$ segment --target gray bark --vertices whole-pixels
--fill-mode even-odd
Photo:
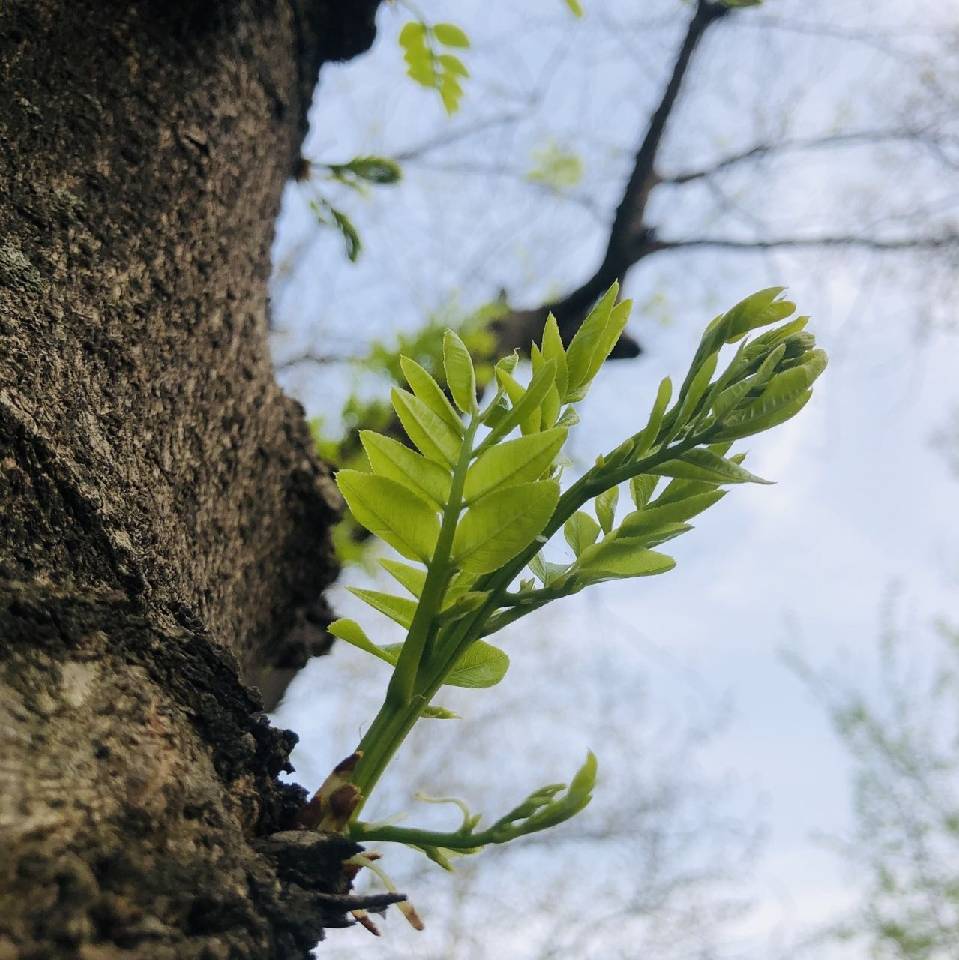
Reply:
[[[348,883],[339,866],[350,846],[309,835],[282,835],[303,802],[302,791],[276,781],[296,737],[267,725],[257,687],[274,703],[294,671],[326,642],[321,591],[336,574],[328,533],[341,505],[327,470],[313,455],[301,410],[275,385],[266,342],[266,292],[271,234],[282,188],[296,161],[316,73],[324,60],[353,56],[370,45],[376,0],[197,0],[136,2],[6,0],[0,12],[0,960],[12,957],[305,957],[325,926],[343,924]]]

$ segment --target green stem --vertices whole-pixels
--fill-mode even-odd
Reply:
[[[461,444],[459,456],[452,475],[450,493],[444,509],[440,531],[417,607],[387,691],[387,701],[401,707],[406,706],[412,698],[416,679],[432,625],[441,604],[453,572],[450,560],[453,541],[463,503],[463,489],[471,458],[473,441],[480,422],[474,417],[465,432]]]
[[[385,702],[358,746],[361,757],[351,779],[362,795],[354,816],[358,813],[392,757],[412,728],[435,691],[424,697],[417,688],[425,653],[429,655],[428,642],[453,571],[450,561],[453,541],[463,503],[463,490],[472,455],[472,445],[481,420],[474,415],[464,434],[458,459],[453,471],[449,497],[444,508],[440,531],[414,617],[388,687]]]
[[[498,831],[492,828],[474,833],[433,831],[384,825],[377,825],[355,822],[350,825],[350,838],[359,841],[401,842],[408,845],[420,847],[437,847],[456,850],[469,850],[492,844],[507,842],[513,837],[507,832]]]

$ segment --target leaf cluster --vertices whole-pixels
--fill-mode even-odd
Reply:
[[[732,441],[778,426],[803,408],[826,361],[801,317],[789,320],[795,309],[778,287],[758,292],[715,319],[706,329],[684,381],[675,392],[669,379],[662,380],[646,425],[605,456],[562,493],[560,459],[569,431],[578,420],[575,409],[625,328],[631,307],[614,284],[594,307],[567,347],[550,316],[540,344],[531,346],[531,377],[521,384],[515,354],[496,362],[486,404],[480,406],[473,358],[460,337],[448,330],[442,339],[445,388],[424,366],[405,356],[399,361],[408,389],[394,387],[391,405],[411,445],[372,430],[360,433],[370,470],[341,469],[336,481],[356,520],[395,549],[402,558],[380,561],[404,592],[354,591],[362,600],[409,631],[402,645],[377,646],[355,621],[337,621],[330,631],[394,668],[383,708],[361,744],[354,782],[365,799],[406,733],[420,716],[450,716],[431,701],[443,684],[484,687],[498,683],[508,670],[508,656],[485,639],[541,606],[602,581],[656,575],[673,568],[673,559],[655,548],[691,530],[690,520],[722,499],[727,485],[763,481],[742,467],[743,456],[729,452]],[[547,788],[542,804],[509,822],[531,832],[559,821],[549,811],[560,789]],[[544,545],[560,530],[574,553],[573,561],[562,565],[546,559]],[[633,507],[617,521],[619,494],[626,487]],[[739,345],[720,373],[720,353],[729,345]],[[419,847],[454,848],[456,844],[422,842]]]
[[[459,27],[450,23],[429,24],[422,20],[412,20],[405,24],[399,35],[399,43],[404,53],[408,76],[419,84],[438,93],[448,114],[452,115],[458,110],[463,91],[461,81],[469,76],[469,71],[458,55],[450,51],[469,48],[470,44],[467,34]]]
[[[402,168],[395,160],[379,156],[358,156],[344,163],[307,164],[308,171],[320,168],[326,170],[328,179],[357,192],[365,196],[369,186],[395,185],[402,178]],[[331,202],[321,191],[317,190],[309,205],[319,224],[331,227],[341,234],[347,257],[352,263],[357,260],[362,250],[362,242],[359,234],[348,214]]]

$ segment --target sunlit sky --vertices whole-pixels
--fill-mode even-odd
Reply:
[[[504,684],[485,694],[481,712],[504,713],[528,688],[532,709],[508,736],[514,762],[547,735],[559,780],[575,769],[587,740],[575,699],[588,680],[601,711],[605,688],[653,725],[676,711],[701,719],[729,707],[724,730],[696,757],[704,779],[727,778],[738,817],[761,822],[765,839],[744,882],[754,907],[729,926],[727,947],[711,956],[763,960],[783,955],[855,902],[859,880],[822,838],[849,830],[849,764],[820,702],[787,664],[786,652],[817,668],[841,669],[867,685],[891,589],[923,657],[933,617],[954,612],[959,562],[955,478],[931,439],[959,409],[955,333],[937,296],[944,282],[940,268],[834,250],[804,254],[685,253],[651,260],[630,273],[625,292],[638,303],[631,328],[646,350],[639,360],[606,365],[584,407],[572,451],[584,464],[642,425],[660,376],[682,377],[704,324],[719,308],[770,283],[785,283],[832,359],[810,406],[790,425],[748,443],[750,469],[778,484],[736,489],[671,548],[679,567],[665,577],[605,585],[566,601],[546,614],[535,645],[517,628],[503,638],[514,663]],[[586,21],[572,21],[558,0],[538,0],[519,11],[490,1],[421,5],[429,19],[456,19],[474,39],[463,114],[449,122],[431,97],[404,79],[395,36],[406,14],[384,8],[377,48],[353,63],[324,71],[305,153],[325,161],[370,153],[391,154],[492,120],[483,131],[408,166],[404,185],[347,202],[367,246],[357,266],[346,263],[334,233],[315,229],[305,208],[310,188],[292,187],[278,233],[275,258],[285,276],[274,298],[278,360],[311,345],[323,353],[358,354],[368,339],[411,327],[455,293],[464,305],[479,304],[504,287],[519,306],[570,288],[591,271],[603,241],[603,213],[614,207],[629,157],[677,42],[683,7],[676,2],[587,4]],[[865,29],[912,52],[932,45],[938,24],[955,28],[957,8],[939,4],[804,3],[781,0],[717,28],[703,51],[664,148],[664,166],[687,170],[759,139],[896,125],[883,111],[909,103],[910,93],[883,51],[848,38]],[[654,219],[668,236],[786,234],[923,229],[924,219],[904,216],[959,192],[903,147],[879,151],[807,154],[723,181],[724,199],[701,189],[656,198]],[[348,751],[387,677],[374,665],[358,675],[359,652],[338,648],[297,677],[275,719],[303,735],[294,757],[300,782],[315,788],[331,764]],[[577,151],[587,172],[573,192],[596,205],[553,200],[522,180],[535,148],[550,141]],[[314,412],[328,415],[352,382],[349,365],[288,371],[283,383]],[[610,770],[630,763],[637,746],[626,723],[594,748]],[[427,956],[414,937],[391,919],[386,933],[401,956]],[[864,946],[818,944],[811,953],[822,960],[862,960]],[[362,931],[336,933],[321,955],[369,948]],[[374,630],[381,625],[338,587],[333,603]],[[532,104],[532,115],[517,125],[498,122]],[[619,688],[635,673],[645,679],[635,693]],[[333,684],[352,685],[342,700],[327,694]],[[524,957],[521,935],[506,955]]]

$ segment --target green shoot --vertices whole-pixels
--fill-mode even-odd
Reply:
[[[744,455],[730,453],[731,442],[778,426],[802,409],[827,361],[801,318],[789,320],[795,309],[778,287],[758,292],[715,319],[705,331],[684,382],[675,393],[668,378],[660,385],[647,423],[562,492],[557,465],[581,401],[625,327],[631,309],[614,284],[593,309],[567,348],[550,316],[540,345],[532,345],[532,375],[525,387],[515,378],[516,356],[498,361],[485,407],[477,402],[476,376],[468,349],[451,330],[444,337],[445,390],[420,364],[404,358],[401,365],[410,390],[394,389],[392,406],[413,446],[368,430],[362,436],[370,470],[342,469],[336,479],[355,519],[391,546],[403,558],[380,561],[405,593],[354,590],[368,605],[408,630],[404,643],[378,646],[354,620],[336,620],[330,632],[393,668],[383,705],[353,755],[336,769],[311,803],[302,823],[367,841],[394,841],[413,846],[447,869],[453,854],[466,854],[556,825],[578,813],[589,801],[597,773],[592,753],[570,783],[543,787],[485,829],[459,800],[464,821],[450,833],[367,823],[358,816],[397,749],[420,718],[452,718],[453,714],[432,702],[442,686],[489,687],[503,680],[510,660],[487,638],[546,604],[603,581],[657,575],[672,569],[674,560],[656,548],[692,529],[689,521],[721,500],[728,484],[765,483],[742,466]],[[543,552],[548,540],[561,531],[575,556],[567,565],[547,561]],[[739,348],[721,370],[720,351],[736,342]],[[633,507],[623,515],[618,503],[629,498]]]

